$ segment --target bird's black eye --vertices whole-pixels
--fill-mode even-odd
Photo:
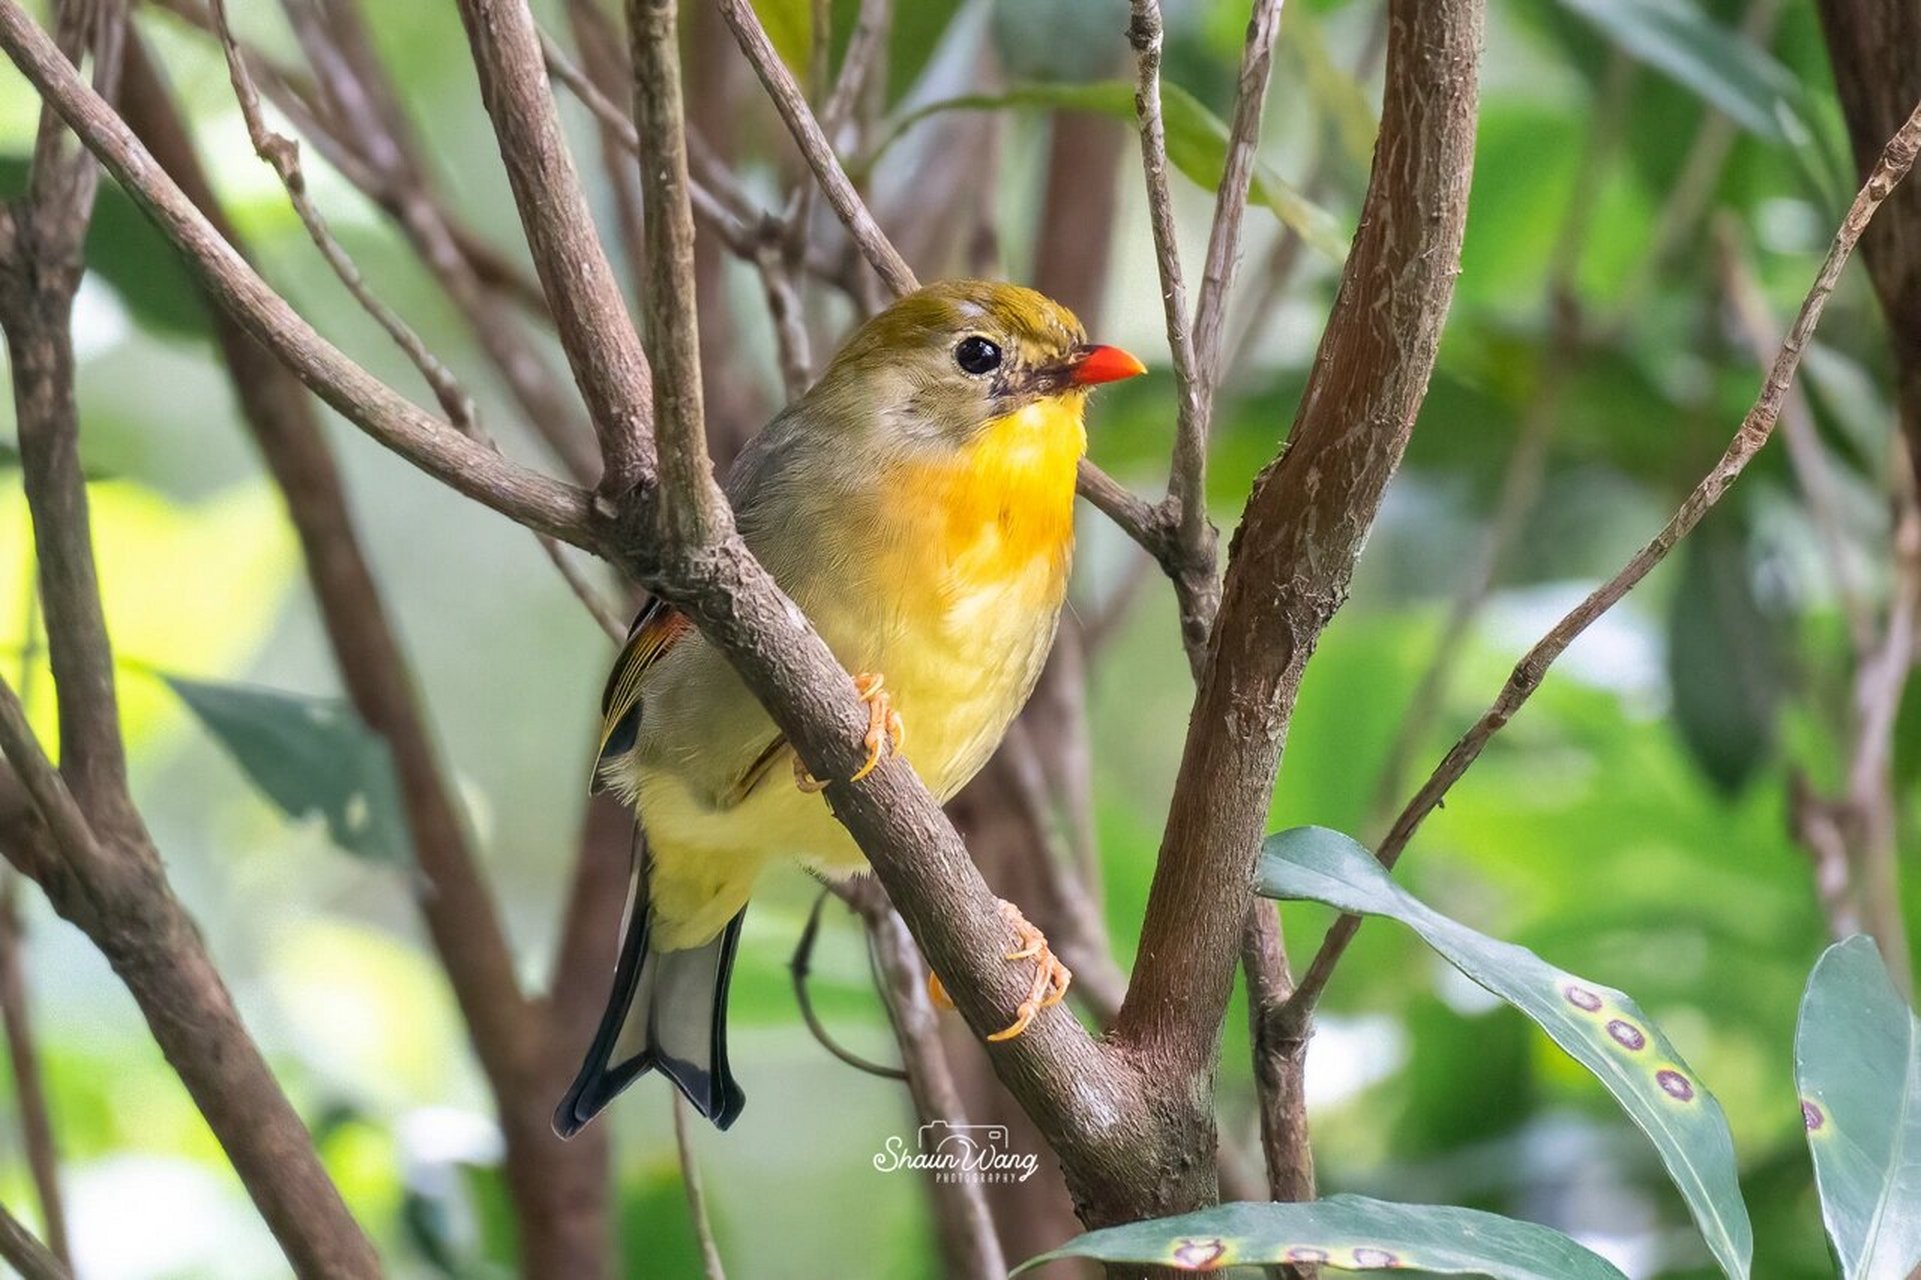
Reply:
[[[1002,353],[999,347],[987,338],[976,335],[964,338],[955,349],[955,360],[961,370],[970,375],[984,375],[998,368],[1002,362]]]

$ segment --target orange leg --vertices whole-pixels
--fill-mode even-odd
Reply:
[[[1060,1002],[1071,983],[1072,973],[1053,952],[1043,933],[1028,921],[1012,902],[999,900],[1001,915],[1015,931],[1018,947],[1003,957],[1010,962],[1033,960],[1035,965],[1035,974],[1027,996],[1017,1007],[1015,1021],[1005,1028],[986,1037],[991,1042],[1010,1040],[1024,1032],[1040,1011]],[[952,1008],[953,1004],[938,976],[929,971],[928,994],[939,1007]]]
[[[898,754],[905,742],[906,734],[904,722],[884,688],[884,679],[879,673],[863,673],[854,678],[858,695],[869,708],[869,725],[864,741],[869,753],[865,762],[849,780],[856,783],[866,777],[888,754]],[[794,761],[796,787],[810,794],[824,790],[827,784],[813,777],[796,754]]]

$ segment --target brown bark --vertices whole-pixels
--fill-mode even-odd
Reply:
[[[1213,1122],[1201,1113],[1248,896],[1247,878],[1298,670],[1345,586],[1355,550],[1403,445],[1449,294],[1472,127],[1478,4],[1396,3],[1387,116],[1365,222],[1292,449],[1257,488],[1202,695],[1178,801],[1150,908],[1142,969],[1115,1044],[1098,1044],[1062,1009],[1049,1009],[1020,1037],[989,1050],[998,1071],[1060,1158],[1082,1219],[1097,1225],[1205,1203],[1213,1194]],[[589,495],[510,465],[452,433],[345,360],[223,246],[22,13],[18,0],[0,0],[0,44],[188,255],[216,298],[316,390],[379,438],[457,488],[538,529],[601,551],[688,611],[736,666],[816,777],[847,778],[863,760],[864,721],[850,678],[722,521],[707,541],[660,519],[659,503],[699,502],[701,440],[686,421],[663,421],[662,447],[676,453],[665,494],[650,485],[644,436],[639,490]],[[552,127],[552,102],[534,84],[541,50],[523,6],[468,0],[466,11],[483,88],[568,356],[603,434],[619,437],[637,422],[630,327],[606,311],[611,277],[582,217],[577,184]],[[1019,998],[1023,979],[1001,960],[1010,936],[952,828],[904,762],[891,758],[858,784],[836,783],[827,792],[973,1028],[994,1030]],[[743,4],[722,4],[795,132],[819,142],[819,131]],[[828,152],[809,159],[871,259],[888,262],[888,249]],[[658,283],[679,301],[676,324],[691,321],[688,273],[662,271]],[[684,208],[684,177],[649,173]],[[660,62],[637,68],[666,81]]]
[[[1916,0],[1819,0],[1818,8],[1859,177],[1864,182],[1881,157],[1885,144],[1901,127],[1921,97],[1921,3]],[[1870,226],[1860,245],[1865,264],[1886,315],[1895,358],[1900,416],[1910,459],[1921,478],[1921,184],[1904,183],[1890,195],[1886,210]]]
[[[419,904],[494,1095],[506,1143],[505,1170],[514,1205],[523,1264],[528,1276],[587,1277],[607,1272],[609,1236],[606,1135],[598,1132],[582,1143],[564,1144],[550,1131],[549,1111],[571,1065],[540,1013],[520,992],[511,952],[414,690],[414,679],[357,535],[338,469],[307,390],[231,319],[215,311],[215,335],[246,421],[287,504],[341,679],[357,712],[390,746],[415,856],[426,886]],[[233,234],[213,196],[169,95],[140,45],[129,53],[124,109],[129,120],[163,166],[230,240]]]
[[[1429,379],[1456,272],[1472,163],[1482,9],[1477,0],[1397,0],[1391,5],[1386,98],[1372,178],[1348,265],[1287,449],[1258,479],[1233,548],[1146,915],[1141,952],[1115,1035],[1157,1075],[1176,1082],[1163,1098],[1207,1097],[1252,886],[1253,868],[1301,675],[1320,633],[1345,596],[1355,559],[1404,448]],[[1213,1198],[1210,1163],[1154,1169],[1169,1207],[1187,1207]],[[1178,1125],[1213,1145],[1212,1112],[1174,1101]]]
[[[19,877],[8,871],[4,887],[0,889],[0,1013],[4,1026],[24,1148],[37,1192],[48,1250],[64,1265],[71,1259],[59,1171],[58,1154],[31,1015],[24,960],[25,935],[18,902]]]

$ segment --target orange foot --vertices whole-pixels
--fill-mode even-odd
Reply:
[[[1053,952],[1043,933],[1028,921],[1014,904],[1006,900],[999,900],[1000,913],[1014,930],[1019,944],[1018,949],[1004,954],[1007,961],[1034,960],[1035,976],[1027,997],[1017,1006],[1015,1022],[986,1038],[992,1043],[1012,1039],[1025,1031],[1039,1011],[1060,1002],[1072,981],[1072,973]],[[938,1006],[951,1009],[953,1004],[938,976],[929,971],[928,994]]]
[[[859,698],[869,707],[869,725],[864,741],[869,753],[865,762],[849,780],[856,783],[872,772],[886,755],[899,753],[906,739],[904,722],[884,689],[884,677],[876,673],[863,673],[854,678]],[[795,783],[802,792],[813,794],[823,790],[828,784],[813,777],[796,754],[794,761]]]

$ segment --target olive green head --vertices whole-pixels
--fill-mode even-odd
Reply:
[[[1090,345],[1080,321],[1066,308],[1028,287],[981,280],[948,280],[909,293],[859,327],[834,358],[808,399],[845,407],[855,418],[879,418],[884,428],[909,440],[963,446],[986,426],[1035,401],[1052,397],[1082,397],[1093,385],[1142,372],[1140,363],[1116,348]]]

